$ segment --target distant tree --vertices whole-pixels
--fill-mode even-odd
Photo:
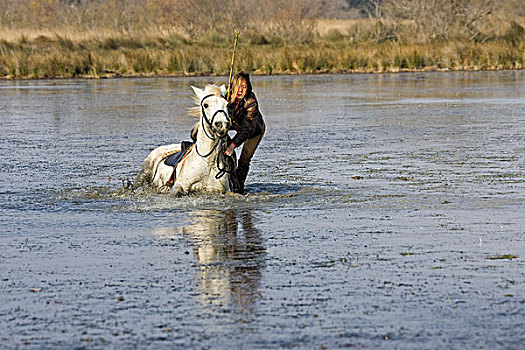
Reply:
[[[435,0],[431,1],[425,0],[384,0],[383,9],[386,15],[398,23],[412,23],[416,26],[414,35],[421,41],[449,40],[454,37],[458,38],[462,37],[470,40],[479,39],[483,27],[500,4],[499,0]]]
[[[349,6],[349,7],[358,9],[364,17],[381,17],[381,7],[384,1],[385,0],[346,0]]]
[[[84,2],[81,0],[60,0],[60,2],[68,6],[79,6]]]

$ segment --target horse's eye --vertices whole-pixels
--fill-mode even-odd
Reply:
[[[206,103],[203,104],[204,108],[208,108],[210,106]]]

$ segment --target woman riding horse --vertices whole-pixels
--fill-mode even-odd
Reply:
[[[231,121],[231,129],[236,131],[236,134],[230,142],[228,147],[224,152],[227,156],[231,156],[236,148],[243,145],[242,150],[234,176],[237,184],[232,191],[239,193],[244,193],[244,185],[249,171],[251,160],[265,132],[266,127],[261,113],[258,107],[258,102],[252,88],[248,72],[242,71],[234,75],[232,82],[232,92],[227,106]],[[191,138],[195,140],[197,128],[193,128]]]

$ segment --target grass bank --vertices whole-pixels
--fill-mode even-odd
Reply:
[[[229,71],[231,45],[223,40],[189,41],[177,36],[132,37],[123,35],[86,38],[67,37],[56,33],[51,35],[40,34],[31,36],[22,35],[15,40],[0,40],[0,77],[4,79],[48,78],[95,78],[125,76],[226,75]],[[489,41],[482,43],[469,41],[404,44],[394,41],[376,42],[354,42],[342,36],[337,38],[318,37],[306,43],[294,43],[257,41],[253,38],[244,43],[241,38],[235,69],[249,70],[255,74],[284,74],[350,72],[390,72],[428,70],[483,70],[524,69],[525,44],[504,40]]]
[[[476,70],[523,69],[525,52],[525,6],[522,0],[423,1],[419,0],[344,1],[296,0],[247,0],[223,3],[209,0],[0,0],[0,79],[55,78],[135,76],[224,75],[229,71],[233,34],[235,28],[241,31],[236,69],[248,70],[256,74],[280,74],[346,72],[389,72],[427,70]],[[359,9],[372,17],[343,17]]]
[[[333,22],[331,27],[325,23],[322,29],[308,39],[300,41],[291,41],[278,36],[265,35],[252,31],[241,34],[235,69],[247,70],[255,74],[287,74],[353,72],[390,72],[432,70],[494,70],[523,69],[525,58],[525,35],[521,26],[510,27],[501,34],[479,40],[459,40],[413,42],[377,33],[377,24],[360,21],[345,22],[348,28],[342,28],[340,22]],[[0,30],[0,79],[63,78],[88,78],[150,76],[218,75],[228,75],[231,56],[232,38],[218,35],[209,35],[197,40],[172,32],[155,31],[151,33],[124,33],[120,31],[91,31],[73,32],[65,30]]]

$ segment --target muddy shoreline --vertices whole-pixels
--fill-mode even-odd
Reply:
[[[254,71],[250,72],[250,75],[257,76],[297,76],[320,75],[336,75],[347,74],[351,75],[360,74],[388,74],[417,73],[434,73],[439,72],[443,73],[462,72],[484,72],[507,71],[523,71],[523,68],[481,68],[477,67],[473,68],[445,68],[428,67],[420,69],[396,69],[384,71],[360,69],[354,70],[335,69],[335,70],[330,69],[319,71],[287,72],[275,72],[269,73]],[[48,80],[75,80],[92,79],[96,80],[103,79],[127,79],[160,78],[224,78],[224,74],[219,74],[208,72],[202,72],[198,73],[179,73],[157,74],[140,73],[134,74],[105,73],[98,76],[86,75],[82,75],[70,77],[69,76],[41,77],[0,77],[0,81],[15,81]]]

